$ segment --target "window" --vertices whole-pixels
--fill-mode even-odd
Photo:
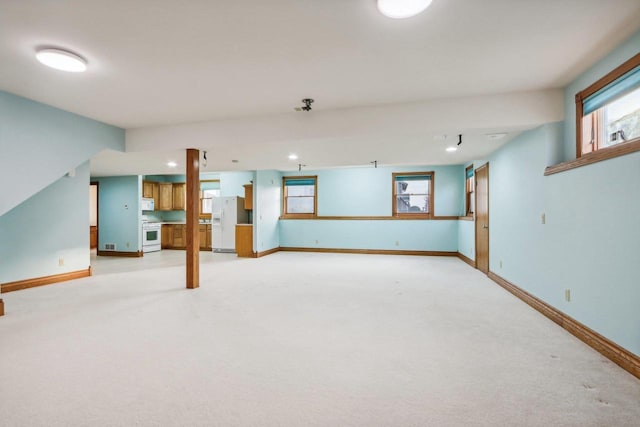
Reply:
[[[283,177],[283,217],[296,218],[314,217],[317,216],[317,176],[301,176],[299,177]]]
[[[208,189],[206,190],[201,190],[201,214],[212,214],[212,197],[220,197],[220,189]]]
[[[393,216],[405,217],[430,218],[433,212],[433,192],[434,172],[415,172],[413,173],[393,173],[392,183],[393,185]]]
[[[466,189],[465,190],[466,196],[466,200],[465,204],[466,208],[465,216],[473,216],[474,210],[474,203],[475,201],[473,195],[475,186],[474,179],[474,172],[473,165],[469,165],[465,170]]]
[[[589,87],[576,95],[577,131],[577,157],[611,147],[621,143],[636,141],[640,143],[640,53]]]

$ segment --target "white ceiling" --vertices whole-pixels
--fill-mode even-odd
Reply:
[[[200,1],[146,0],[124,1],[77,0],[0,0],[0,89],[127,129],[230,120],[358,109],[366,107],[561,88],[640,27],[640,2],[636,0],[436,0],[424,14],[405,20],[393,20],[380,15],[373,0],[286,0]],[[45,68],[33,58],[37,46],[55,46],[72,50],[89,59],[89,71],[83,74],[67,74]],[[293,113],[304,96],[316,99],[311,113]],[[460,124],[454,129],[443,129],[436,132],[483,132]],[[415,163],[416,155],[409,154],[392,162]],[[166,142],[156,149],[166,151],[183,147]],[[428,142],[432,134],[411,135],[406,144],[416,137]],[[278,165],[257,162],[257,168],[270,168]],[[260,147],[257,143],[249,153],[255,156]],[[354,142],[354,152],[367,147]],[[413,152],[396,146],[393,151]],[[357,164],[356,157],[344,162]]]

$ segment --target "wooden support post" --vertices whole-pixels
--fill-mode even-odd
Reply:
[[[199,170],[199,150],[193,149],[187,149],[186,152],[186,257],[186,287],[189,289],[194,289],[199,287],[199,194],[200,189]]]

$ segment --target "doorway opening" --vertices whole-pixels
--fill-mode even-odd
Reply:
[[[90,182],[89,195],[89,233],[90,249],[92,256],[97,254],[99,231],[98,195],[99,189],[99,182]]]

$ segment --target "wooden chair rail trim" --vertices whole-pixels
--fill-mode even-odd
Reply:
[[[640,151],[640,138],[636,138],[636,139],[622,143],[587,154],[585,154],[578,158],[551,166],[548,166],[545,170],[544,175],[546,176],[562,172],[606,160]]]
[[[428,221],[433,220],[457,220],[461,218],[457,216],[428,216],[418,216],[414,217],[404,216],[325,216],[303,217],[280,216],[279,220],[399,220],[403,221],[410,220],[416,221],[417,220],[421,221],[426,220]]]
[[[588,345],[636,377],[640,379],[640,357],[634,354],[608,339],[581,323],[550,305],[527,292],[498,275],[490,271],[488,277],[498,284],[547,317]]]
[[[4,283],[0,284],[0,289],[2,293],[11,292],[36,287],[62,282],[80,278],[87,277],[92,275],[91,266],[86,269],[53,275]]]

